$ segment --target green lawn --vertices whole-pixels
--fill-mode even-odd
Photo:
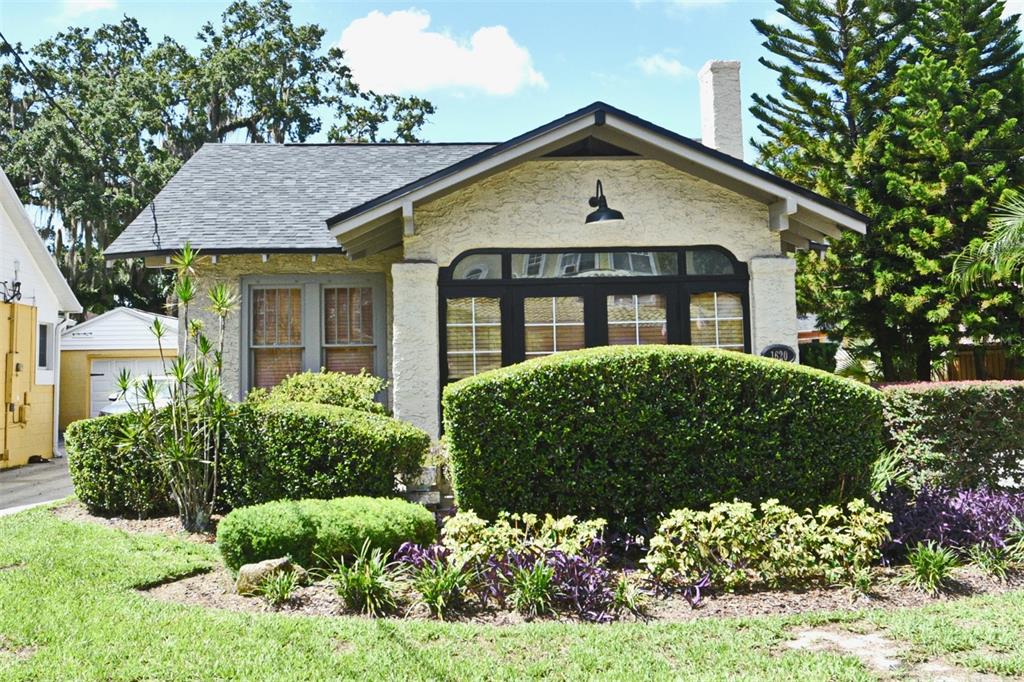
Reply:
[[[779,647],[791,625],[826,620],[822,618],[706,620],[674,625],[616,624],[609,626],[544,623],[505,627],[413,621],[322,618],[269,614],[242,614],[160,603],[136,594],[132,588],[194,571],[217,560],[214,548],[162,537],[131,535],[101,527],[57,520],[44,508],[0,519],[0,680],[295,680],[351,678],[398,679],[642,678],[872,679],[872,675],[854,658],[822,653],[784,652]],[[947,661],[972,669],[1007,674],[1024,674],[1024,592],[998,597],[976,599],[914,611],[842,616],[854,629],[886,628],[890,636],[914,644],[915,654],[943,656]]]

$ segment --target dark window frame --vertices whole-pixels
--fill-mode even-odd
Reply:
[[[583,296],[586,323],[584,334],[587,348],[608,344],[606,295],[661,294],[667,297],[667,313],[666,328],[668,343],[690,345],[689,299],[691,294],[717,291],[739,294],[743,304],[744,352],[751,353],[751,320],[749,300],[749,272],[747,265],[722,246],[708,244],[683,247],[562,247],[527,249],[492,248],[467,250],[456,257],[449,266],[439,270],[438,297],[440,387],[450,383],[447,366],[447,301],[452,298],[491,297],[500,299],[501,316],[502,366],[525,360],[524,310],[523,299],[533,296]],[[520,254],[604,253],[627,252],[676,253],[679,273],[674,275],[608,276],[526,278],[512,276],[512,255]],[[686,250],[714,249],[729,258],[735,273],[724,275],[690,275],[686,273]],[[500,279],[475,280],[453,279],[452,275],[462,259],[479,254],[501,254]]]

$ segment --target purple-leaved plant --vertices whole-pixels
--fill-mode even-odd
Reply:
[[[1014,525],[1014,519],[1024,520],[1024,493],[1014,493],[984,488],[974,489],[953,489],[924,487],[914,495],[901,489],[889,490],[881,499],[882,507],[894,516],[890,529],[891,539],[883,549],[885,559],[890,562],[902,560],[908,551],[919,543],[932,542],[958,550],[966,550],[976,545],[998,548],[1004,547]]]

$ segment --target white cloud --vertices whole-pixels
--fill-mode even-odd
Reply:
[[[499,25],[479,28],[467,41],[461,41],[445,33],[427,30],[432,17],[425,11],[410,9],[385,14],[375,10],[365,17],[355,20],[344,29],[339,44],[353,73],[355,81],[363,87],[382,92],[422,92],[439,89],[456,89],[479,90],[491,95],[510,95],[526,87],[546,87],[546,81],[541,73],[534,69],[529,51],[510,36],[506,27]]]
[[[1014,14],[1020,15],[1018,18],[1018,22],[1024,29],[1024,0],[1007,0],[1004,11],[1004,17],[1008,17]]]
[[[62,9],[62,15],[66,18],[72,18],[96,11],[103,10],[111,10],[117,8],[117,0],[63,0]]]
[[[635,62],[645,74],[655,76],[666,76],[674,78],[687,78],[695,76],[695,71],[674,58],[666,56],[662,54],[655,54],[649,56],[638,58]]]

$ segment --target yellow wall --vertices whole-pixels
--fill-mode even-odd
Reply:
[[[2,387],[3,415],[0,419],[0,468],[25,465],[32,456],[53,457],[53,385],[36,385],[37,320],[35,307],[19,304],[0,304],[0,357],[4,358],[0,366],[0,383]]]
[[[70,350],[61,352],[60,381],[60,401],[59,424],[61,432],[72,422],[89,417],[90,401],[90,384],[91,364],[93,359],[128,358],[160,358],[160,352],[156,348],[142,350]],[[164,353],[165,357],[174,357],[178,353],[175,348],[165,349]]]

